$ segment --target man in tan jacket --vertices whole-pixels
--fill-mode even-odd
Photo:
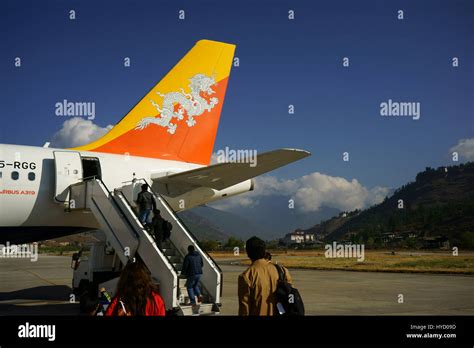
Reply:
[[[273,315],[276,308],[276,300],[274,294],[277,288],[277,284],[279,277],[277,269],[274,264],[264,258],[266,253],[264,241],[256,237],[253,237],[246,241],[246,248],[247,254],[252,262],[248,269],[241,274],[238,279],[239,315],[243,316],[254,315]],[[291,284],[292,280],[287,269],[283,268],[287,282]]]

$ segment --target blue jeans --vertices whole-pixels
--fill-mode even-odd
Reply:
[[[187,289],[191,304],[195,304],[196,303],[195,298],[195,296],[201,296],[201,293],[199,288],[198,285],[201,278],[202,274],[196,274],[187,277],[186,287]]]
[[[144,210],[140,210],[139,213],[139,220],[142,224],[143,225],[147,224],[151,224],[152,220],[151,218],[151,214],[152,210],[150,209],[146,209]]]

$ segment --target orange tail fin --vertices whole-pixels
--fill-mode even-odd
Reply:
[[[74,149],[78,150],[122,154],[180,161],[208,165],[210,161],[214,144],[233,58],[235,46],[230,44],[206,40],[200,40],[164,78],[137,104],[129,111],[127,115],[106,134],[101,138],[89,144]]]

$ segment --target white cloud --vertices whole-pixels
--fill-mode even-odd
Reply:
[[[377,186],[371,189],[362,186],[356,179],[348,180],[341,177],[334,177],[317,172],[292,180],[281,180],[273,176],[264,176],[256,178],[255,191],[227,199],[213,205],[217,208],[226,210],[238,207],[249,207],[258,204],[259,197],[266,196],[285,196],[294,200],[296,209],[306,212],[318,211],[323,206],[335,208],[346,211],[351,211],[355,209],[362,209],[381,202],[390,191],[388,188]]]
[[[66,148],[84,145],[98,139],[109,131],[114,126],[110,125],[104,128],[103,128],[86,119],[78,117],[68,119],[64,122],[61,129],[53,135],[51,142],[51,147]]]
[[[343,178],[337,177],[332,177],[318,173],[314,173],[304,181],[308,181],[308,187],[303,189],[299,189],[296,195],[296,199],[301,199],[302,206],[302,210],[307,211],[312,211],[317,210],[324,205],[342,210],[349,211],[356,209],[362,209],[382,202],[385,197],[388,193],[390,189],[378,186],[371,189],[362,186],[355,178],[350,182]]]
[[[242,194],[225,199],[220,200],[214,203],[211,203],[211,206],[217,209],[224,210],[231,210],[238,207],[245,207],[249,208],[259,203],[254,197],[248,197],[253,193],[244,193]]]
[[[468,161],[473,161],[474,159],[474,138],[469,138],[471,139],[460,139],[457,145],[454,146],[450,148],[450,153],[457,152],[461,158],[462,158]]]

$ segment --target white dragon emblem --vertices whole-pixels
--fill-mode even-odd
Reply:
[[[160,113],[160,117],[145,117],[138,122],[135,129],[142,130],[152,123],[167,128],[167,133],[174,134],[178,125],[171,122],[173,118],[180,120],[184,119],[184,114],[186,111],[187,118],[186,122],[189,128],[196,124],[194,117],[202,115],[206,111],[210,111],[218,102],[218,98],[214,97],[210,98],[209,102],[199,94],[203,92],[210,96],[216,92],[210,87],[216,84],[214,78],[201,74],[197,74],[188,80],[190,80],[189,86],[191,94],[185,93],[182,87],[180,92],[171,92],[164,94],[157,92],[155,93],[163,98],[162,108],[152,98],[150,102],[156,109]],[[179,104],[179,108],[175,112],[175,104]]]

